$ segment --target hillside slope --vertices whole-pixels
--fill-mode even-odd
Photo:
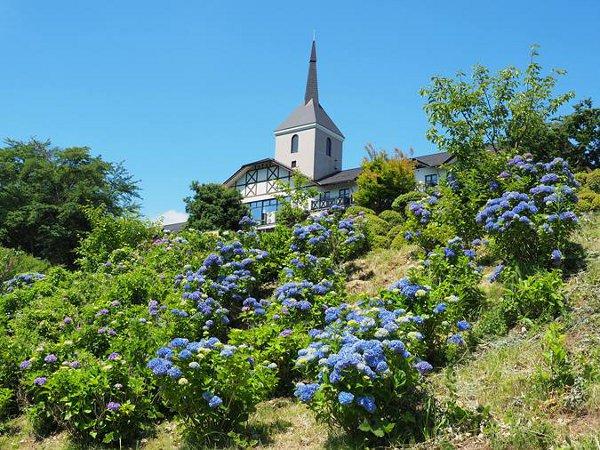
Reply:
[[[442,399],[456,399],[457,403],[468,410],[485,407],[489,415],[478,432],[458,433],[446,429],[414,448],[460,448],[469,449],[492,448],[600,448],[600,221],[598,216],[583,218],[576,240],[586,251],[585,269],[567,279],[566,294],[571,310],[551,324],[538,325],[522,322],[505,336],[482,340],[473,352],[455,367],[432,377],[434,388]],[[249,442],[263,449],[294,449],[351,448],[355,446],[341,431],[329,430],[316,422],[312,413],[303,405],[291,399],[281,398],[262,403],[250,420],[248,432]],[[403,275],[414,262],[411,258],[411,248],[402,251],[376,250],[351,264],[348,284],[349,292],[374,294]],[[32,437],[24,417],[11,421],[0,440],[0,448],[57,449],[74,448],[63,433],[38,442]],[[139,442],[139,446],[146,449],[191,448],[181,435],[176,423],[170,422],[160,426],[156,436]],[[548,329],[555,329],[563,336],[567,362],[558,368],[553,366],[549,350],[558,343],[548,337]],[[545,380],[560,368],[570,371],[572,382],[550,385]]]

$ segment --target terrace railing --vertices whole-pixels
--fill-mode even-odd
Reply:
[[[352,204],[353,200],[351,196],[342,196],[344,197],[321,198],[311,201],[311,210],[320,210],[327,209],[335,205],[344,206],[348,206]]]

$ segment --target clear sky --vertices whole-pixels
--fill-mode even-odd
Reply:
[[[436,151],[425,137],[427,123],[418,91],[435,74],[449,75],[478,63],[494,68],[527,64],[530,44],[539,44],[544,68],[564,67],[569,73],[560,83],[560,90],[574,89],[578,98],[591,97],[600,104],[600,0],[441,1],[198,1],[110,0],[94,1],[0,0],[0,138],[50,138],[56,146],[87,146],[110,161],[121,161],[141,183],[143,212],[151,219],[168,210],[184,211],[183,197],[188,195],[191,180],[222,182],[244,162],[274,155],[273,130],[303,98],[312,31],[317,31],[320,101],[345,135],[344,168],[357,167],[369,142],[383,148],[413,148],[418,155]]]

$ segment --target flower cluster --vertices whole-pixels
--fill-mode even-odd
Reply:
[[[328,280],[324,280],[318,283],[313,283],[307,280],[299,282],[288,282],[276,288],[275,293],[275,298],[282,306],[281,310],[284,315],[294,311],[309,311],[313,306],[310,300],[315,296],[321,296],[326,294],[333,288],[333,283]]]
[[[191,342],[185,338],[178,337],[170,341],[168,345],[157,350],[156,357],[147,362],[147,366],[156,378],[163,394],[169,405],[185,419],[193,421],[201,432],[229,430],[245,420],[256,404],[264,398],[276,382],[275,371],[266,363],[255,363],[249,346],[244,344],[237,346],[225,344],[216,337],[210,337]]]
[[[498,181],[503,189],[501,196],[489,200],[476,216],[476,222],[484,226],[485,231],[495,236],[503,259],[532,263],[548,263],[559,264],[562,260],[561,250],[569,233],[577,224],[577,215],[572,211],[578,197],[574,194],[578,184],[570,170],[567,162],[561,158],[557,158],[547,163],[535,162],[530,154],[513,156],[507,163],[507,169],[499,174]]]
[[[488,232],[503,232],[510,228],[515,226],[520,223],[530,227],[535,227],[532,217],[540,211],[528,194],[512,191],[502,193],[501,197],[492,199],[487,202],[485,206],[476,216],[476,221],[480,224],[484,224],[484,229]]]
[[[198,270],[194,271],[188,267],[184,274],[180,274],[175,277],[175,285],[182,288],[185,307],[171,310],[172,314],[181,318],[193,317],[202,317],[204,329],[211,329],[217,324],[225,327],[243,311],[248,311],[248,308],[256,306],[252,301],[248,301],[250,292],[256,281],[253,268],[257,263],[268,256],[266,252],[258,249],[246,249],[239,240],[228,244],[218,242],[216,252],[208,255]],[[267,306],[263,304],[262,309]]]
[[[293,242],[290,249],[294,252],[311,252],[315,255],[325,256],[332,253],[344,253],[344,256],[353,252],[360,247],[365,241],[365,235],[358,229],[356,221],[352,217],[341,218],[341,214],[345,208],[339,206],[335,206],[326,211],[323,211],[310,217],[307,224],[295,224],[293,231]]]
[[[44,274],[34,272],[32,273],[27,273],[19,274],[8,280],[3,283],[4,288],[6,292],[11,292],[16,289],[32,285],[34,283],[45,278]]]
[[[423,349],[421,327],[424,319],[380,299],[366,299],[353,304],[345,304],[325,310],[326,328],[309,332],[312,340],[309,346],[299,351],[296,363],[314,381],[309,383],[298,383],[294,395],[319,412],[327,412],[333,422],[350,429],[356,428],[365,420],[372,423],[393,422],[397,421],[400,406],[404,395],[416,395],[423,376],[434,369],[432,365],[419,357]],[[460,333],[456,333],[455,339],[460,338]]]

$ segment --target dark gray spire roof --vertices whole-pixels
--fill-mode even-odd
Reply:
[[[316,123],[343,137],[342,133],[325,111],[319,103],[318,94],[317,67],[316,42],[313,40],[309,64],[304,103],[300,105],[291,113],[289,117],[276,128],[275,132],[295,127]]]
[[[313,98],[314,103],[318,105],[318,93],[317,70],[316,43],[313,39],[312,45],[311,54],[309,62],[309,69],[306,86],[305,95],[305,99],[304,101],[306,105]]]

